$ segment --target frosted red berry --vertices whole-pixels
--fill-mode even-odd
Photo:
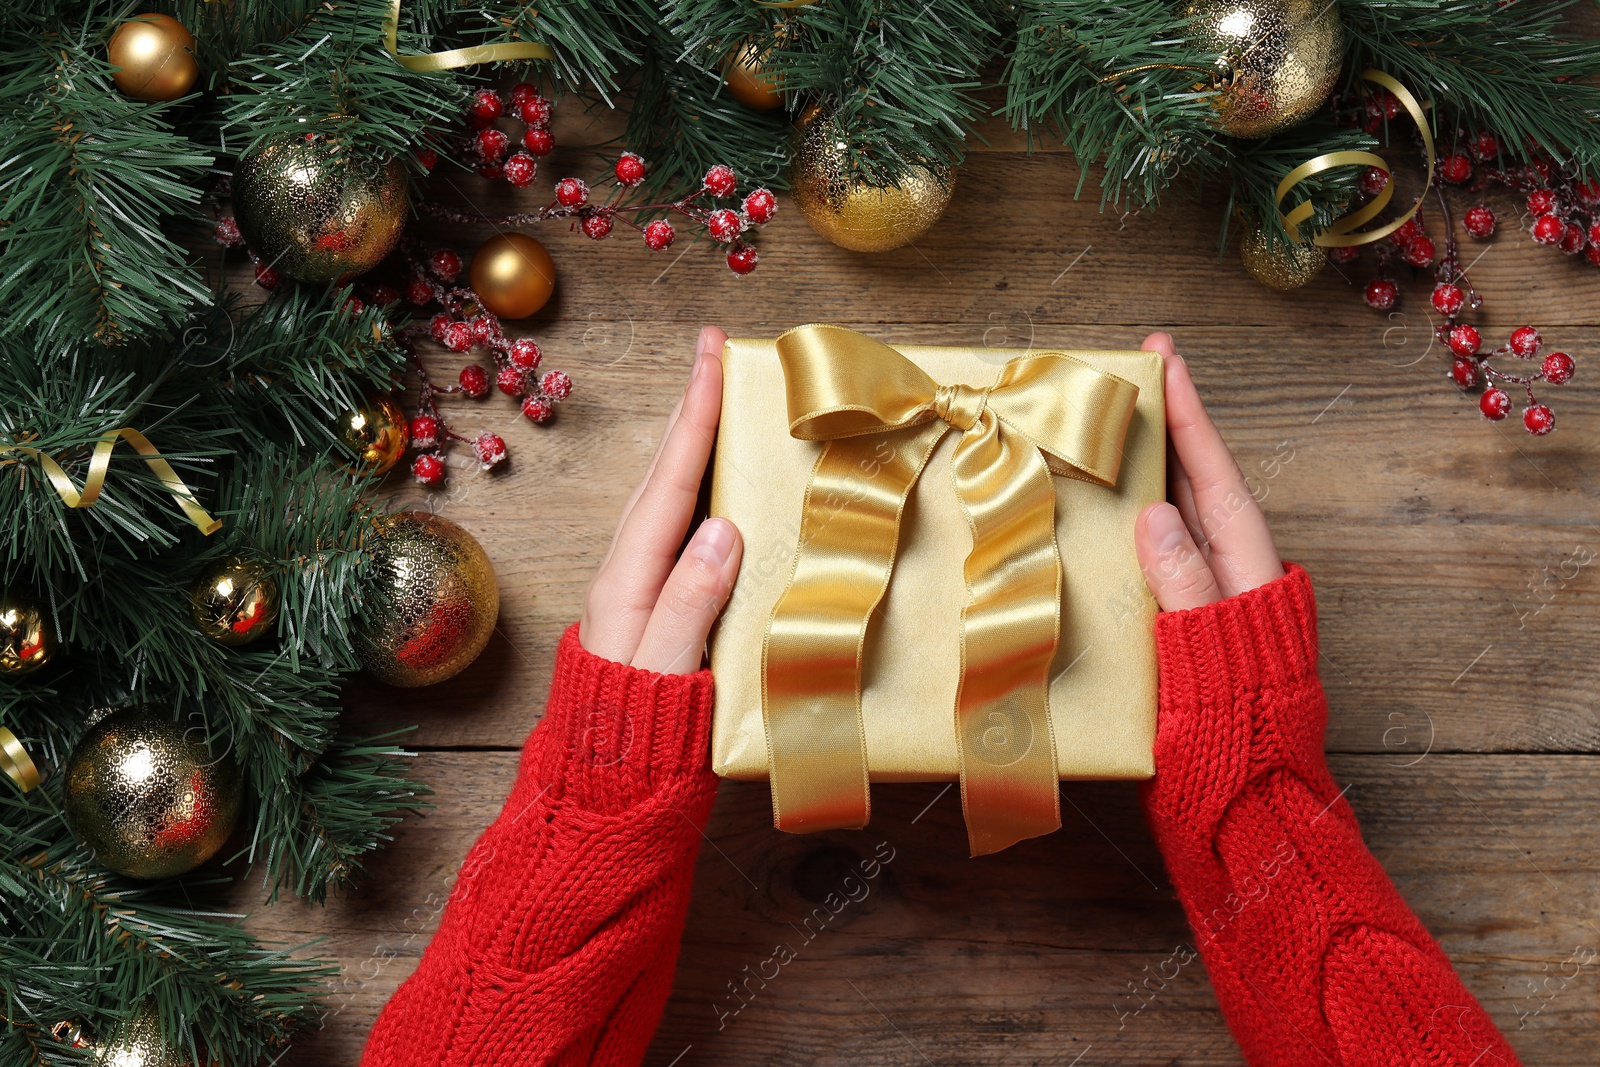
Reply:
[[[1480,398],[1479,404],[1480,410],[1485,418],[1495,421],[1503,420],[1507,415],[1511,407],[1511,401],[1509,395],[1501,388],[1491,388],[1484,391]]]
[[[1463,388],[1469,388],[1476,383],[1478,371],[1476,363],[1469,359],[1458,359],[1452,361],[1451,375],[1456,384]]]
[[[1600,207],[1600,176],[1586,181],[1581,181],[1575,184],[1574,191],[1581,201],[1590,208]]]
[[[1553,384],[1561,385],[1567,383],[1572,379],[1575,367],[1575,363],[1571,356],[1563,352],[1552,352],[1545,357],[1541,365],[1541,371],[1545,379]]]
[[[1363,170],[1360,180],[1360,189],[1369,196],[1375,196],[1388,186],[1390,178],[1389,173],[1381,168],[1370,166]]]
[[[1466,232],[1472,237],[1481,239],[1491,236],[1494,232],[1496,224],[1496,218],[1492,210],[1486,206],[1478,205],[1467,210],[1464,216],[1463,222]]]
[[[707,230],[712,239],[723,244],[731,243],[738,237],[742,229],[742,223],[737,213],[728,209],[719,209],[711,212],[707,219]]]
[[[365,309],[365,303],[358,297],[352,294],[345,302],[344,309],[351,318],[357,318]]]
[[[473,398],[480,398],[488,394],[489,388],[489,382],[486,370],[482,366],[474,364],[463,368],[458,377],[458,381],[463,393],[467,396]]]
[[[1588,242],[1583,228],[1575,222],[1568,222],[1565,227],[1559,245],[1560,249],[1571,256],[1582,252]]]
[[[743,212],[752,224],[763,225],[769,222],[775,217],[777,207],[775,195],[767,188],[757,188],[745,196],[742,205]]]
[[[473,117],[485,123],[490,122],[502,115],[504,111],[503,103],[498,93],[490,89],[480,89],[474,95],[471,107],[471,113]]]
[[[413,475],[418,482],[426,486],[437,486],[443,482],[447,470],[441,457],[431,453],[417,456],[413,461],[411,468]]]
[[[407,299],[413,304],[420,307],[425,305],[432,301],[434,294],[433,288],[425,279],[418,275],[412,275],[407,284],[405,294]]]
[[[615,164],[614,173],[619,184],[629,187],[637,186],[643,181],[646,175],[646,164],[642,157],[633,152],[624,152]]]
[[[244,245],[244,240],[235,218],[231,216],[226,216],[218,219],[214,229],[214,238],[217,243],[225,247],[235,248]]]
[[[503,159],[509,147],[510,140],[507,134],[496,128],[486,128],[477,132],[475,144],[478,154],[485,163],[497,163]]]
[[[508,98],[513,109],[518,108],[524,101],[538,92],[535,86],[526,82],[519,82],[508,91]]]
[[[280,280],[279,272],[268,264],[257,262],[254,266],[254,279],[256,284],[262,288],[268,290],[274,289]]]
[[[439,420],[431,415],[421,414],[410,420],[409,431],[411,447],[421,450],[429,450],[435,447],[438,442],[440,427]]]
[[[413,156],[426,172],[431,172],[437,164],[438,156],[437,152],[430,148],[423,147],[413,150]]]
[[[518,106],[518,117],[529,126],[540,127],[548,125],[552,112],[552,102],[547,98],[536,92],[526,97]]]
[[[601,240],[608,236],[612,231],[614,224],[612,216],[601,214],[593,214],[583,219],[581,227],[585,235],[594,240]]]
[[[646,225],[643,232],[643,238],[648,248],[655,251],[663,251],[671,245],[676,234],[670,223],[665,220],[655,220]]]
[[[500,369],[496,376],[496,387],[503,393],[513,396],[519,396],[527,391],[526,373],[519,368],[512,366],[507,366]]]
[[[566,399],[571,394],[573,386],[571,379],[565,372],[558,370],[552,370],[543,375],[538,382],[540,391],[549,397],[558,401]]]
[[[448,248],[441,248],[431,254],[428,261],[429,268],[436,277],[447,283],[453,282],[463,269],[463,262],[458,253]]]
[[[537,164],[533,156],[524,152],[518,152],[508,158],[503,167],[503,175],[511,185],[518,188],[525,187],[533,182],[537,173]]]
[[[1398,288],[1395,282],[1386,278],[1375,278],[1366,285],[1363,295],[1363,299],[1368,306],[1378,310],[1388,310],[1394,308],[1398,295]]]
[[[1487,162],[1494,159],[1499,153],[1499,144],[1496,135],[1489,131],[1485,130],[1476,133],[1470,143],[1471,152],[1479,162]]]
[[[1464,154],[1454,153],[1444,157],[1439,164],[1439,172],[1442,179],[1447,183],[1460,185],[1465,184],[1471,180],[1473,173],[1472,161]]]
[[[1536,189],[1529,193],[1527,200],[1527,206],[1529,213],[1538,216],[1546,215],[1552,213],[1555,207],[1556,199],[1554,192],[1547,189]]]
[[[555,192],[557,201],[563,206],[571,208],[580,207],[588,201],[589,191],[586,183],[574,177],[562,178],[556,185]]]
[[[453,320],[448,313],[440,312],[431,317],[429,324],[429,334],[436,341],[442,343],[444,339],[446,329]]]
[[[553,414],[554,408],[550,401],[537,395],[530,395],[522,401],[521,410],[524,416],[537,423],[546,422]]]
[[[525,338],[516,341],[511,344],[508,351],[508,358],[514,366],[526,372],[537,368],[542,358],[542,352],[538,345],[533,340]]]
[[[480,344],[486,343],[498,333],[498,321],[488,314],[479,314],[472,317],[468,322],[474,342]]]
[[[1416,267],[1425,267],[1433,264],[1436,253],[1436,246],[1432,239],[1426,236],[1418,236],[1405,245],[1402,252],[1402,258],[1409,264]]]
[[[507,456],[505,441],[497,434],[486,432],[479,435],[473,443],[474,452],[482,470],[489,470],[503,462]]]
[[[703,177],[703,188],[713,196],[721,198],[733,195],[737,186],[737,178],[731,167],[723,164],[716,164],[709,168]]]
[[[1425,235],[1422,225],[1417,218],[1413,216],[1396,229],[1390,236],[1391,242],[1398,247],[1403,248],[1412,241]]]
[[[1555,428],[1555,421],[1553,413],[1549,407],[1542,404],[1532,404],[1523,411],[1523,423],[1526,430],[1531,434],[1541,436],[1548,434]]]
[[[1450,328],[1447,337],[1448,346],[1454,354],[1460,357],[1472,356],[1477,353],[1481,345],[1481,337],[1478,330],[1470,324],[1459,324]]]
[[[1585,260],[1593,266],[1600,267],[1600,238],[1596,238],[1592,230],[1590,244],[1584,251],[1583,255]]]
[[[1530,358],[1534,356],[1542,345],[1542,337],[1538,330],[1531,326],[1522,326],[1512,331],[1509,340],[1509,347],[1512,353],[1520,358]]]
[[[448,350],[459,353],[467,351],[473,347],[474,340],[472,330],[466,322],[450,322],[444,329],[442,342]]]
[[[554,135],[546,127],[530,127],[523,133],[522,144],[526,150],[536,156],[541,157],[549,154],[555,147]]]
[[[1460,312],[1465,302],[1465,295],[1461,288],[1451,283],[1440,283],[1434,287],[1431,299],[1434,309],[1446,317],[1453,317]]]
[[[1330,261],[1338,265],[1348,264],[1356,260],[1360,254],[1360,248],[1355,246],[1342,246],[1328,249],[1327,254]]]
[[[756,247],[741,243],[734,246],[728,253],[726,260],[729,267],[733,272],[739,275],[747,275],[754,271],[759,263],[759,254]]]
[[[1537,243],[1553,246],[1559,244],[1565,232],[1565,224],[1558,216],[1548,214],[1539,217],[1533,224],[1532,233],[1533,238]]]
[[[370,290],[370,299],[373,304],[384,307],[389,307],[399,302],[402,298],[400,292],[391,285],[384,283],[379,283]]]

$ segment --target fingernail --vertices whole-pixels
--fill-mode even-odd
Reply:
[[[1177,509],[1168,504],[1152,510],[1148,516],[1147,523],[1152,539],[1153,545],[1159,555],[1171,555],[1184,545],[1188,537],[1188,532]]]
[[[735,533],[733,525],[727,519],[711,518],[703,522],[691,540],[687,550],[698,558],[718,567],[725,563],[731,554]]]

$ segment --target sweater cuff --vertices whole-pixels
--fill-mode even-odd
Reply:
[[[544,717],[529,739],[523,755],[523,782],[532,782],[548,802],[561,798],[601,815],[622,812],[686,776],[710,776],[710,723],[714,689],[709,669],[686,675],[659,674],[604,659],[585,650],[579,642],[577,623],[567,629],[558,646],[550,696]]]
[[[1295,688],[1317,679],[1318,648],[1314,594],[1307,571],[1294,563],[1285,563],[1285,575],[1260,587],[1199,608],[1157,615],[1156,632],[1160,663],[1160,699],[1163,707],[1224,706],[1270,691]]]

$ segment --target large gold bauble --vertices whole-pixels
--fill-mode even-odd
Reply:
[[[218,643],[232,647],[246,645],[271,632],[279,611],[280,601],[277,583],[264,563],[239,557],[229,557],[217,561],[202,574],[191,591],[190,602],[191,616],[202,633]]]
[[[143,13],[121,23],[110,39],[107,59],[117,69],[112,76],[119,90],[127,96],[148,101],[170,101],[188,93],[198,77],[199,69],[193,50],[195,43],[193,36],[180,22],[166,14]]]
[[[67,762],[63,790],[64,812],[70,831],[105,867],[134,879],[159,879],[185,874],[218,853],[231,833],[240,810],[242,789],[239,770],[229,755],[210,752],[199,724],[174,722],[165,712],[148,706],[119,709],[100,720],[85,733]]]
[[[376,555],[380,585],[370,599],[369,612],[356,646],[369,673],[390,685],[413,687],[432,684],[454,676],[478,657],[493,631],[499,611],[499,595],[492,563],[479,543],[463,527],[428,512],[409,511],[386,518],[380,530]]]
[[[55,641],[52,629],[40,606],[31,599],[14,593],[0,592],[0,676],[20,676],[34,671],[47,664],[54,653]]]
[[[378,477],[390,471],[403,456],[409,444],[409,426],[403,411],[395,400],[387,394],[373,394],[359,407],[342,414],[336,428],[340,441],[355,458],[349,465],[353,472]]]
[[[1245,269],[1258,281],[1272,289],[1286,291],[1299,288],[1309,283],[1323,268],[1327,260],[1326,250],[1316,245],[1279,243],[1276,247],[1269,246],[1264,230],[1258,225],[1248,225],[1241,238],[1240,257]]]
[[[402,164],[393,159],[384,164],[354,160],[325,141],[297,138],[274,143],[240,159],[231,183],[235,217],[243,237],[260,259],[291,278],[310,283],[342,283],[373,268],[394,248],[401,235],[409,208],[407,184]]]
[[[153,1002],[147,1002],[129,1022],[125,1024],[103,1045],[85,1044],[94,1050],[90,1061],[108,1067],[191,1067],[191,1062],[181,1050],[166,1043],[162,1035],[159,1016]]]
[[[949,202],[954,182],[954,171],[924,166],[912,167],[895,186],[876,188],[850,172],[848,144],[838,126],[825,118],[816,118],[802,128],[790,171],[792,197],[799,210],[814,231],[842,248],[876,253],[900,247],[916,239],[939,219]]]
[[[470,270],[471,287],[485,308],[502,319],[520,319],[531,315],[544,306],[553,294],[556,283],[555,264],[540,241],[521,233],[511,232],[496,235],[483,242],[474,253]]]
[[[755,110],[774,110],[784,106],[784,95],[775,77],[761,64],[762,56],[753,45],[747,43],[736,47],[728,56],[724,65],[725,83],[730,95],[741,104]]]
[[[1212,99],[1217,111],[1216,126],[1228,135],[1256,139],[1301,122],[1323,105],[1336,85],[1342,65],[1344,38],[1336,4],[1323,0],[1190,0],[1183,12],[1190,21],[1190,42],[1195,50],[1222,56],[1217,90]]]

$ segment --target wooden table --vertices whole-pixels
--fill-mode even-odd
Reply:
[[[519,745],[541,712],[554,649],[608,543],[615,514],[643,470],[684,380],[701,323],[761,337],[812,319],[842,322],[891,341],[1002,345],[1135,347],[1150,329],[1169,328],[1269,516],[1283,554],[1309,568],[1319,591],[1330,760],[1377,856],[1528,1064],[1592,1066],[1600,966],[1571,975],[1573,952],[1600,946],[1598,661],[1590,654],[1600,617],[1596,376],[1600,374],[1600,270],[1530,244],[1511,198],[1492,197],[1503,228],[1473,270],[1488,303],[1479,319],[1491,344],[1525,321],[1579,358],[1576,384],[1549,392],[1560,430],[1545,440],[1484,420],[1448,382],[1420,281],[1391,315],[1372,312],[1336,271],[1294,295],[1269,293],[1214,248],[1220,207],[1176,204],[1141,217],[1099,210],[1095,190],[1075,201],[1078,168],[1059,152],[1026,153],[1019,137],[996,125],[963,168],[948,215],[912,247],[872,257],[843,251],[813,235],[786,199],[762,240],[762,268],[739,280],[704,245],[650,255],[627,234],[596,244],[553,227],[542,233],[561,269],[559,297],[529,325],[553,366],[571,371],[577,390],[548,429],[529,426],[504,397],[454,409],[464,426],[500,431],[515,451],[510,471],[486,478],[459,452],[444,491],[394,490],[458,520],[484,543],[499,572],[503,601],[498,635],[467,674],[430,690],[353,692],[350,726],[367,733],[416,722],[417,773],[438,791],[432,814],[406,820],[359,890],[320,909],[283,902],[250,919],[265,936],[295,943],[317,936],[344,967],[324,1025],[284,1061],[300,1067],[355,1065],[372,1019],[427,945],[464,854],[510,788]],[[1052,1065],[1241,1063],[1198,961],[1172,971],[1192,940],[1128,783],[1064,785],[1064,830],[982,860],[968,860],[957,795],[940,785],[877,786],[871,828],[798,838],[773,831],[763,784],[724,784],[702,851],[674,994],[648,1062],[657,1067],[723,1064]],[[866,897],[799,944],[795,926],[883,841],[895,856]],[[742,1008],[728,990],[787,941],[798,956]],[[583,117],[571,103],[562,116],[562,143],[594,143],[615,131],[609,116]],[[458,178],[458,195],[495,211],[513,206],[508,186]],[[597,156],[575,151],[544,166],[539,196],[560,173],[596,174]],[[466,359],[437,352],[433,365],[450,374]],[[454,237],[467,252],[488,230]]]

